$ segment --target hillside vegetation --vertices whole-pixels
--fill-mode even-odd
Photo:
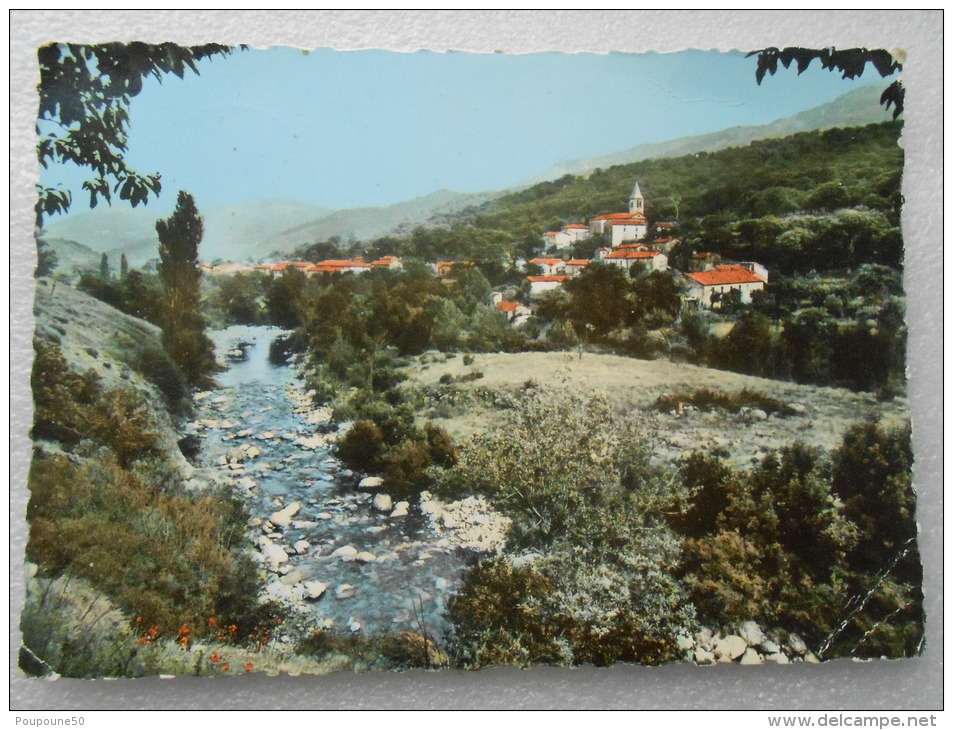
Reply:
[[[674,158],[648,160],[541,183],[443,219],[437,227],[415,229],[411,236],[380,239],[369,246],[357,246],[373,255],[389,253],[427,260],[475,260],[489,263],[519,255],[531,255],[539,246],[542,233],[607,212],[624,211],[634,180],[638,179],[646,197],[649,222],[678,218],[687,249],[717,253],[727,258],[754,259],[770,267],[778,264],[791,273],[852,267],[861,262],[900,266],[903,249],[899,232],[900,193],[903,153],[898,143],[902,122],[890,122],[862,127],[802,133],[782,138],[756,141],[747,146]],[[818,220],[839,210],[860,208],[865,212],[844,229],[834,222],[830,231]],[[788,230],[799,231],[777,249],[774,238]],[[872,240],[859,249],[854,244],[867,233]]]

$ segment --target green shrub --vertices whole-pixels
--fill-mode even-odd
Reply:
[[[753,408],[762,410],[769,415],[790,416],[796,412],[787,404],[757,391],[746,388],[736,394],[724,393],[701,388],[690,393],[681,392],[660,396],[651,406],[657,411],[677,411],[688,405],[705,412],[721,410],[736,414],[743,408]]]
[[[193,495],[171,493],[161,484],[150,483],[122,467],[104,451],[96,459],[78,465],[61,455],[35,459],[28,478],[31,495],[27,515],[31,530],[26,555],[56,576],[70,571],[110,597],[129,616],[138,617],[145,626],[158,626],[166,636],[186,624],[201,636],[210,617],[236,624],[240,630],[250,629],[263,619],[256,598],[261,582],[251,558],[237,551],[243,544],[245,525],[240,507],[228,496],[216,493]]]
[[[455,616],[465,623],[457,653],[471,663],[552,661],[563,663],[663,662],[675,657],[674,637],[691,625],[694,611],[675,575],[682,544],[664,520],[681,497],[660,469],[650,465],[644,425],[616,415],[606,399],[553,395],[551,391],[528,390],[495,431],[474,439],[440,481],[440,493],[468,491],[485,494],[513,521],[506,545],[513,552],[530,551],[538,556],[530,568],[513,569],[497,561],[471,572],[473,602],[459,604]],[[517,618],[529,610],[531,630],[500,613],[476,614],[481,620],[472,628],[477,603],[489,604],[512,592],[518,605],[503,602],[507,615],[515,611]]]
[[[354,471],[366,473],[376,471],[379,459],[385,446],[383,432],[373,421],[362,420],[355,423],[344,436],[336,442],[335,451],[337,458],[348,468]]]
[[[382,454],[380,460],[380,467],[389,491],[392,495],[401,498],[410,497],[429,486],[431,479],[430,472],[433,462],[428,445],[424,440],[408,439],[386,449]]]
[[[68,449],[75,448],[83,439],[106,446],[113,452],[121,467],[126,468],[139,459],[160,454],[157,437],[153,432],[146,404],[138,393],[124,389],[106,390],[102,386],[97,375],[91,371],[81,375],[71,369],[55,345],[37,341],[32,380],[35,407],[33,439],[56,441]]]
[[[167,406],[174,413],[185,415],[189,410],[191,405],[189,387],[180,369],[164,349],[157,345],[146,344],[132,355],[129,364],[147,380],[157,387],[163,395]]]
[[[404,631],[394,634],[387,634],[380,641],[380,653],[396,668],[436,668],[446,665],[448,660],[445,654],[439,650],[432,640],[420,634],[408,631]]]
[[[459,593],[450,602],[449,613],[454,625],[454,639],[450,650],[456,664],[473,669],[498,665],[513,664],[525,667],[537,664],[569,664],[569,659],[549,616],[537,605],[552,589],[550,582],[527,566],[515,567],[503,557],[486,559],[469,572]]]

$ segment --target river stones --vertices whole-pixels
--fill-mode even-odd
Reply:
[[[325,593],[329,584],[316,580],[306,581],[303,584],[305,592],[305,597],[311,600],[316,600],[322,597]]]
[[[282,547],[276,544],[267,538],[262,538],[266,541],[261,548],[261,553],[264,561],[271,564],[275,567],[289,560],[289,556]]]
[[[760,665],[764,661],[760,654],[752,647],[748,647],[742,656],[739,663],[743,665]]]
[[[381,477],[366,477],[359,482],[358,489],[364,489],[371,490],[380,488],[383,485],[384,481]]]
[[[270,520],[274,526],[286,527],[290,525],[293,516],[300,510],[301,506],[299,502],[295,501],[290,504],[283,509],[272,514]]]
[[[332,419],[332,409],[325,407],[321,407],[310,411],[306,418],[307,423],[314,425],[320,425],[330,423]]]
[[[683,652],[691,651],[695,645],[693,639],[689,636],[680,634],[676,638],[676,647]]]
[[[730,662],[742,656],[748,648],[747,643],[739,636],[733,634],[722,638],[715,641],[714,652],[716,659],[720,662]]]
[[[338,586],[335,590],[335,598],[341,600],[353,597],[357,591],[354,585],[345,583]]]
[[[360,562],[364,563],[368,563],[375,562],[377,558],[375,554],[368,551],[362,551],[354,554],[354,559]]]
[[[307,436],[295,437],[295,444],[306,449],[312,450],[322,448],[327,445],[327,441],[326,437],[320,434],[315,434],[311,436]]]
[[[304,572],[299,569],[293,569],[281,577],[280,581],[282,584],[289,585],[302,582],[304,580],[305,576]]]
[[[393,508],[393,502],[391,497],[387,494],[376,494],[373,500],[373,505],[374,509],[380,512],[390,512]]]
[[[409,502],[405,501],[399,501],[394,507],[394,509],[389,516],[392,518],[407,516],[409,507]]]
[[[738,633],[745,641],[750,646],[758,646],[767,641],[767,637],[755,621],[746,621],[738,627]]]
[[[297,554],[305,554],[309,549],[311,544],[306,540],[302,539],[294,543],[293,548]]]
[[[793,654],[802,655],[807,652],[807,645],[799,635],[791,632],[788,637],[787,646]]]
[[[354,558],[358,552],[354,546],[350,545],[345,545],[334,550],[329,557],[332,558]]]
[[[245,489],[250,490],[256,488],[257,484],[253,478],[245,476],[247,477],[242,477],[236,480],[236,485]]]

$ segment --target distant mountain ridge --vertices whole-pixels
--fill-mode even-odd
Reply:
[[[468,207],[486,202],[500,196],[499,192],[467,194],[444,189],[412,200],[385,207],[372,207],[341,210],[298,226],[280,231],[270,239],[275,250],[279,253],[288,253],[303,245],[335,236],[345,239],[367,240],[390,235],[401,235],[410,232],[414,226],[425,224],[436,216],[452,214]]]
[[[206,232],[200,251],[203,260],[255,261],[285,257],[300,246],[337,236],[343,240],[370,240],[388,235],[405,235],[418,225],[423,225],[543,181],[652,158],[666,158],[747,145],[758,139],[788,136],[802,131],[866,125],[890,120],[891,114],[879,105],[880,85],[861,87],[830,102],[766,125],[729,128],[718,132],[641,145],[612,154],[562,162],[533,179],[505,190],[477,193],[461,193],[444,189],[415,199],[388,206],[336,210],[296,200],[266,200],[202,209]],[[156,213],[147,208],[134,209],[119,205],[48,222],[46,236],[56,250],[55,238],[79,243],[100,255],[105,252],[115,267],[124,252],[131,266],[138,267],[157,256],[158,240],[155,231]]]
[[[710,133],[641,145],[603,156],[577,159],[559,163],[520,187],[557,179],[567,174],[585,174],[593,170],[650,159],[675,157],[702,152],[713,152],[731,147],[745,146],[758,139],[789,136],[801,132],[839,127],[863,126],[892,120],[892,113],[880,106],[879,99],[883,89],[881,85],[871,85],[858,88],[822,105],[764,125],[738,126]]]
[[[266,254],[259,249],[261,242],[281,227],[298,224],[331,213],[331,209],[296,200],[279,199],[212,207],[200,210],[204,218],[205,234],[200,249],[203,259],[211,261],[219,258],[255,260]],[[59,220],[51,220],[46,227],[47,238],[56,249],[55,239],[63,239],[81,243],[99,255],[106,252],[111,264],[118,266],[121,254],[125,253],[131,267],[139,267],[158,256],[158,239],[155,229],[156,220],[165,216],[147,207],[133,208],[118,204]]]

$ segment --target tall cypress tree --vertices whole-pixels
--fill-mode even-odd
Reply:
[[[160,242],[159,249],[160,261],[158,269],[164,288],[160,317],[163,333],[163,344],[168,353],[179,366],[188,382],[194,386],[207,387],[211,384],[210,374],[217,370],[213,345],[205,333],[205,320],[200,311],[201,271],[199,265],[198,248],[204,233],[203,222],[191,195],[180,191],[174,213],[167,219],[157,221],[156,228]]]

